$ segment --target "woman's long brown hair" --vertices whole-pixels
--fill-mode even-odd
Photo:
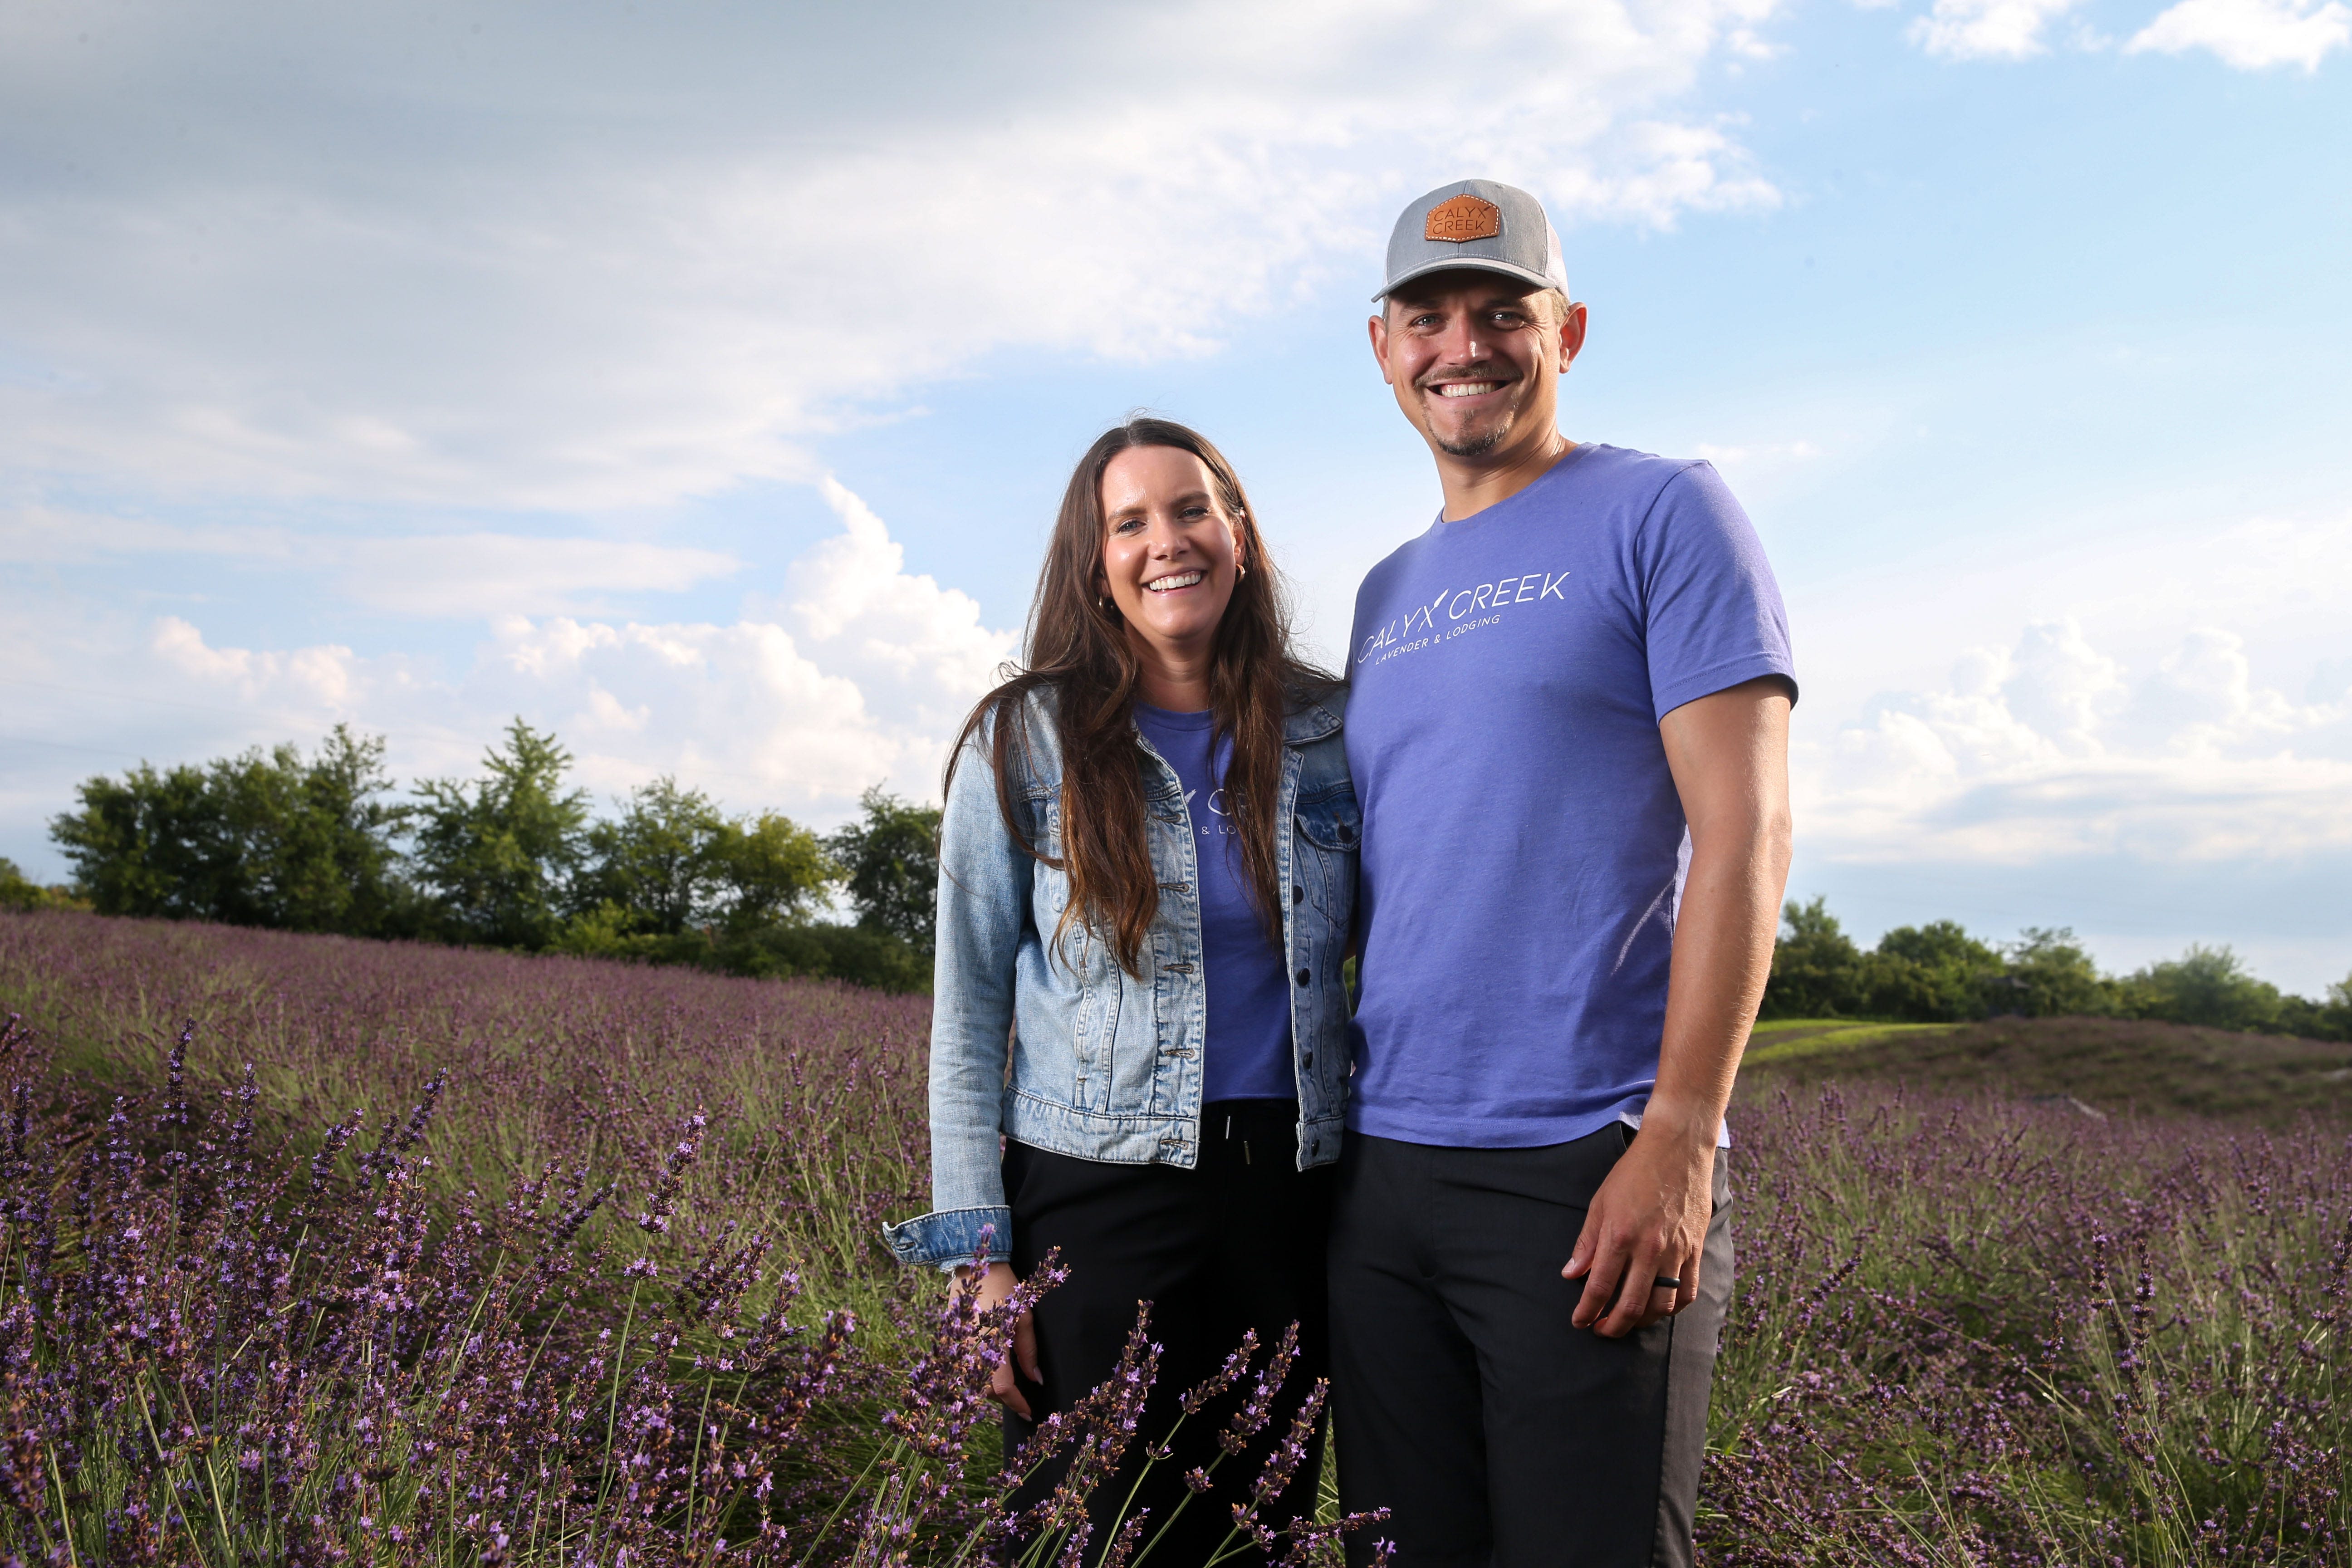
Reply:
[[[971,710],[950,758],[947,778],[974,734],[987,735],[1003,823],[1024,851],[1066,873],[1072,893],[1052,939],[1056,945],[1073,918],[1104,942],[1125,970],[1139,976],[1143,945],[1158,908],[1160,887],[1149,852],[1140,750],[1130,713],[1139,691],[1140,666],[1123,616],[1099,592],[1108,530],[1101,500],[1103,473],[1118,453],[1139,447],[1169,447],[1191,453],[1206,466],[1235,534],[1246,573],[1239,577],[1213,639],[1209,680],[1215,739],[1232,738],[1226,788],[1235,810],[1248,883],[1270,939],[1279,944],[1281,900],[1272,814],[1282,775],[1285,713],[1293,700],[1338,685],[1334,678],[1299,661],[1292,652],[1287,598],[1235,471],[1212,443],[1182,424],[1136,416],[1099,437],[1077,464],[1066,490],[1030,612],[1024,663]],[[1041,688],[1051,689],[1063,759],[1060,857],[1050,857],[1027,835],[1011,794],[1009,761],[1026,747],[1026,698]]]

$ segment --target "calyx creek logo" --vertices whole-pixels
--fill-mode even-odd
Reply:
[[[1205,803],[1208,810],[1217,817],[1227,818],[1234,814],[1228,808],[1231,796],[1225,788],[1219,787],[1211,791]],[[1199,791],[1188,790],[1183,793],[1183,801],[1189,810]],[[1208,836],[1212,830],[1211,825],[1202,824],[1198,830],[1202,836]],[[1219,826],[1216,831],[1229,834],[1237,830]]]
[[[1442,636],[1448,637],[1498,622],[1500,610],[1506,605],[1550,598],[1569,603],[1560,587],[1572,574],[1538,572],[1441,593],[1426,605],[1418,605],[1364,637],[1353,662],[1361,667],[1378,656],[1388,657],[1414,651]],[[1451,624],[1441,632],[1434,620],[1442,609]]]
[[[1499,237],[1501,229],[1501,217],[1497,205],[1465,192],[1431,208],[1424,224],[1424,240],[1460,243]]]

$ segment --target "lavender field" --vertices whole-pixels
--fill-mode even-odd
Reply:
[[[928,1003],[829,985],[40,912],[0,917],[0,1011],[20,1015],[0,1054],[0,1555],[26,1563],[835,1563],[1077,1560],[1070,1495],[1010,1531],[1000,1517],[996,1431],[976,1391],[998,1325],[957,1315],[937,1279],[896,1268],[875,1232],[927,1202],[921,1064]],[[1780,1092],[1759,1079],[1734,1110],[1741,1282],[1717,1386],[1700,1543],[1710,1563],[2352,1563],[2342,1319],[2352,1276],[2352,1154],[2345,1127],[2311,1121],[2268,1132],[2193,1119],[2103,1122],[2000,1098],[1910,1100],[1888,1083]],[[1079,1487],[1126,1445],[1150,1347],[1139,1338],[1129,1372],[1065,1430]],[[1272,1554],[1332,1561],[1339,1521]],[[1297,1419],[1245,1397],[1234,1422]]]

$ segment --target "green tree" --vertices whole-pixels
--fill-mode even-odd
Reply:
[[[541,734],[518,717],[508,728],[506,746],[485,753],[488,776],[471,781],[436,780],[419,783],[413,859],[420,883],[433,895],[448,933],[462,941],[532,949],[547,946],[557,929],[582,853],[588,798],[584,792],[562,788],[572,758],[551,734]]]
[[[709,798],[699,790],[681,789],[673,776],[666,775],[631,793],[618,816],[592,825],[585,833],[587,865],[574,888],[575,901],[590,909],[610,904],[626,911],[632,930],[674,936],[709,914],[718,868],[714,850],[729,823]]]
[[[770,812],[725,822],[712,845],[711,860],[723,904],[718,912],[723,925],[737,931],[805,920],[826,887],[839,879],[840,869],[817,835],[780,814]]]
[[[84,781],[76,790],[82,809],[53,819],[49,833],[74,868],[76,883],[101,914],[237,921],[248,910],[246,868],[219,799],[202,769],[184,764],[161,773],[143,761],[119,780],[100,774]]]
[[[2115,1005],[2113,985],[2100,975],[2089,953],[2078,943],[2071,928],[2026,928],[2006,952],[2004,972],[1993,1010],[2032,1016],[2097,1016],[2112,1013]]]
[[[1784,931],[1775,948],[1771,973],[1761,1009],[1761,1016],[1786,1018],[1853,1016],[1864,1005],[1864,955],[1826,909],[1825,898],[1818,897],[1807,903],[1789,902],[1783,911]]]
[[[412,900],[400,877],[396,837],[407,809],[381,799],[391,786],[383,771],[383,742],[337,725],[308,762],[290,743],[163,773],[143,763],[119,780],[97,776],[79,786],[82,810],[55,818],[50,832],[75,867],[78,881],[102,913],[204,919],[302,931],[384,934],[399,930]]]
[[[215,764],[209,776],[232,835],[242,847],[246,897],[259,923],[282,929],[364,935],[404,934],[414,900],[403,879],[394,836],[404,825],[409,807],[382,799],[393,786],[383,767],[385,744],[381,737],[356,737],[346,725],[337,725],[307,763],[290,744]]]
[[[2235,1030],[2265,1031],[2278,1027],[2283,1000],[2276,987],[2253,976],[2231,947],[2193,944],[2180,959],[2159,962],[2132,974],[2120,984],[2124,1007],[2131,1016]]]
[[[1984,1016],[1990,993],[2002,973],[2001,957],[1993,948],[1969,936],[1957,921],[1938,921],[1922,927],[1900,927],[1887,931],[1862,965],[1863,1009],[1874,1016],[1907,1021],[1932,1022],[1966,1020]]]
[[[2336,988],[2331,986],[2328,998],[2315,1000],[2295,994],[2282,994],[2280,1008],[2273,1026],[2276,1032],[2313,1039],[2344,1040],[2352,1037],[2352,1010],[2345,1009],[2332,1000]]]
[[[837,872],[816,835],[778,813],[729,818],[700,791],[682,788],[667,775],[632,793],[619,816],[586,829],[587,863],[575,885],[575,902],[583,920],[593,914],[593,931],[616,935],[678,936],[690,931],[722,926],[733,931],[805,918]],[[598,937],[583,951],[608,952],[610,942]],[[591,926],[583,926],[580,940],[591,940]]]
[[[824,842],[842,867],[850,900],[858,912],[858,924],[893,935],[915,951],[927,955],[933,950],[936,919],[940,809],[905,803],[876,785],[861,796],[862,817],[830,836]]]
[[[2325,1001],[2313,1005],[2318,1016],[2315,1034],[2321,1037],[2341,1040],[2352,1040],[2352,974],[2347,974],[2347,978],[2331,985]]]

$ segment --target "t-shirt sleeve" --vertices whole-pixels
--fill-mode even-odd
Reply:
[[[1678,471],[1662,489],[1641,531],[1645,641],[1654,714],[1659,719],[1683,704],[1760,677],[1778,675],[1796,685],[1786,612],[1776,581],[1750,521],[1710,463],[1697,462]]]

